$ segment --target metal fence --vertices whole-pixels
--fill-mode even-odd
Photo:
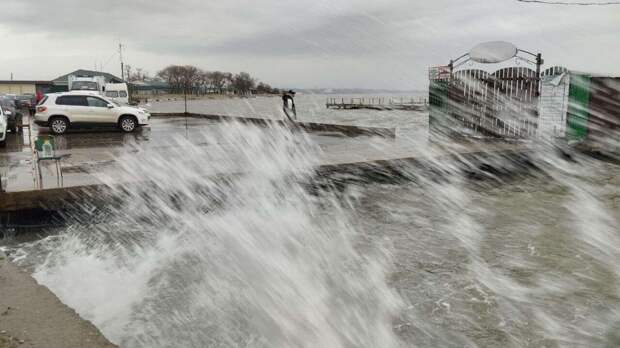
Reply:
[[[527,137],[537,134],[537,111],[539,91],[539,79],[535,70],[524,67],[507,67],[492,73],[477,69],[462,70],[454,72],[449,79],[437,80],[431,80],[430,96],[431,112],[431,118],[446,117],[459,124],[476,132],[505,137]]]

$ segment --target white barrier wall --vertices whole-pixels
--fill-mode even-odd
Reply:
[[[5,83],[7,84],[0,83],[0,94],[14,94],[18,95],[27,94],[36,94],[36,88],[35,84],[21,83]]]
[[[560,75],[550,76],[543,76],[541,79],[541,93],[538,106],[539,114],[538,135],[545,137],[564,137],[566,130],[568,105],[569,100],[570,74],[564,73]]]

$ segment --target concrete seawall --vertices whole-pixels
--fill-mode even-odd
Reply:
[[[489,166],[488,162],[496,162],[497,158],[505,158],[499,163],[522,162],[530,150],[526,147],[508,144],[498,144],[480,148],[475,147],[466,151],[462,150],[456,153],[448,151],[429,157],[416,153],[404,151],[400,153],[378,153],[361,157],[349,156],[336,156],[323,158],[322,163],[314,168],[318,176],[327,179],[337,176],[341,177],[336,173],[348,173],[357,176],[371,178],[382,172],[389,173],[395,177],[399,177],[400,168],[424,168],[429,166],[429,161],[450,160],[481,166]],[[49,211],[59,210],[82,203],[92,204],[108,195],[104,194],[110,190],[109,186],[100,182],[93,182],[92,184],[44,189],[0,193],[0,212],[16,212],[32,209],[43,209]],[[232,172],[228,173],[221,173],[205,174],[206,177],[216,180],[227,175],[240,175],[244,172]],[[118,182],[119,189],[134,182]],[[0,238],[2,234],[0,230]]]
[[[73,310],[65,305],[47,288],[39,284],[28,274],[16,266],[10,263],[4,254],[0,251],[0,348],[26,347],[49,348],[112,348],[117,347],[108,341],[92,323],[83,319]]]
[[[298,121],[293,124],[309,132],[338,132],[350,137],[360,136],[364,135],[371,136],[381,136],[391,138],[396,136],[396,127],[374,127],[347,125],[334,124]],[[153,113],[151,117],[183,117],[200,118],[218,121],[233,121],[247,123],[262,126],[277,124],[284,125],[289,121],[276,119],[236,116],[230,116],[206,114],[186,113]]]
[[[4,161],[6,170],[0,196],[0,227],[6,226],[5,232],[0,228],[0,236],[4,233],[11,235],[15,227],[25,225],[14,219],[23,215],[13,213],[36,209],[51,211],[61,210],[72,202],[91,202],[107,195],[98,194],[108,189],[106,183],[112,182],[119,188],[140,180],[125,177],[116,159],[140,161],[151,152],[164,155],[169,152],[172,156],[180,150],[174,136],[181,136],[189,141],[192,145],[209,151],[209,144],[200,132],[210,132],[207,136],[216,138],[218,130],[209,129],[214,123],[209,120],[253,123],[269,127],[282,122],[289,126],[310,129],[319,132],[310,135],[320,148],[316,153],[317,161],[315,169],[318,174],[354,171],[362,176],[366,173],[396,172],[395,168],[407,163],[419,168],[426,165],[419,163],[439,158],[472,155],[481,159],[494,157],[504,152],[518,154],[527,151],[527,145],[516,143],[490,142],[428,142],[424,138],[414,141],[405,137],[397,138],[393,128],[367,127],[298,122],[292,124],[288,121],[260,118],[240,118],[227,116],[187,114],[193,120],[184,119],[185,114],[160,114],[152,120],[150,129],[133,134],[111,133],[76,133],[56,138],[62,146],[57,152],[63,157],[61,164],[62,181],[52,170],[36,170],[31,154],[18,145],[12,151],[0,154],[0,161]],[[218,163],[216,158],[202,175],[209,178],[228,175],[243,174],[243,168],[234,166],[235,160],[229,158]],[[347,136],[343,137],[341,133],[384,135],[380,137],[373,136],[356,139]],[[187,135],[188,130],[194,132],[194,136]],[[105,174],[106,182],[102,181],[101,174]],[[182,126],[189,121],[190,126]],[[137,145],[140,151],[133,147]]]

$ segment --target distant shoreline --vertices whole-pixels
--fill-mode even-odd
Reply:
[[[336,96],[376,96],[381,95],[390,96],[418,96],[428,94],[428,91],[377,91],[373,92],[369,90],[364,92],[359,91],[357,92],[350,91],[334,92],[303,90],[294,90],[300,95],[313,95]],[[251,96],[243,96],[232,94],[217,94],[195,95],[191,95],[187,94],[187,100],[211,100],[234,99],[244,99],[262,97],[280,97],[282,94],[255,94]],[[135,98],[142,100],[147,99],[150,101],[154,100],[165,101],[175,101],[184,100],[184,94],[157,94],[155,95],[139,95]]]
[[[187,95],[187,100],[216,100],[239,99],[243,99],[261,97],[280,97],[280,94],[258,94],[250,96],[229,95],[225,94],[208,94],[206,95]],[[142,102],[148,100],[149,102],[154,101],[185,101],[185,95],[181,94],[162,94],[158,95],[141,95],[134,97]]]

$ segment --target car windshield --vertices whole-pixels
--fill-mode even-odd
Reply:
[[[106,103],[114,105],[116,107],[122,106],[120,104],[108,98],[104,98],[104,97],[99,96],[97,97],[105,101]]]
[[[104,99],[107,103],[111,104],[117,107],[121,106],[120,104],[112,100],[108,99]]]

